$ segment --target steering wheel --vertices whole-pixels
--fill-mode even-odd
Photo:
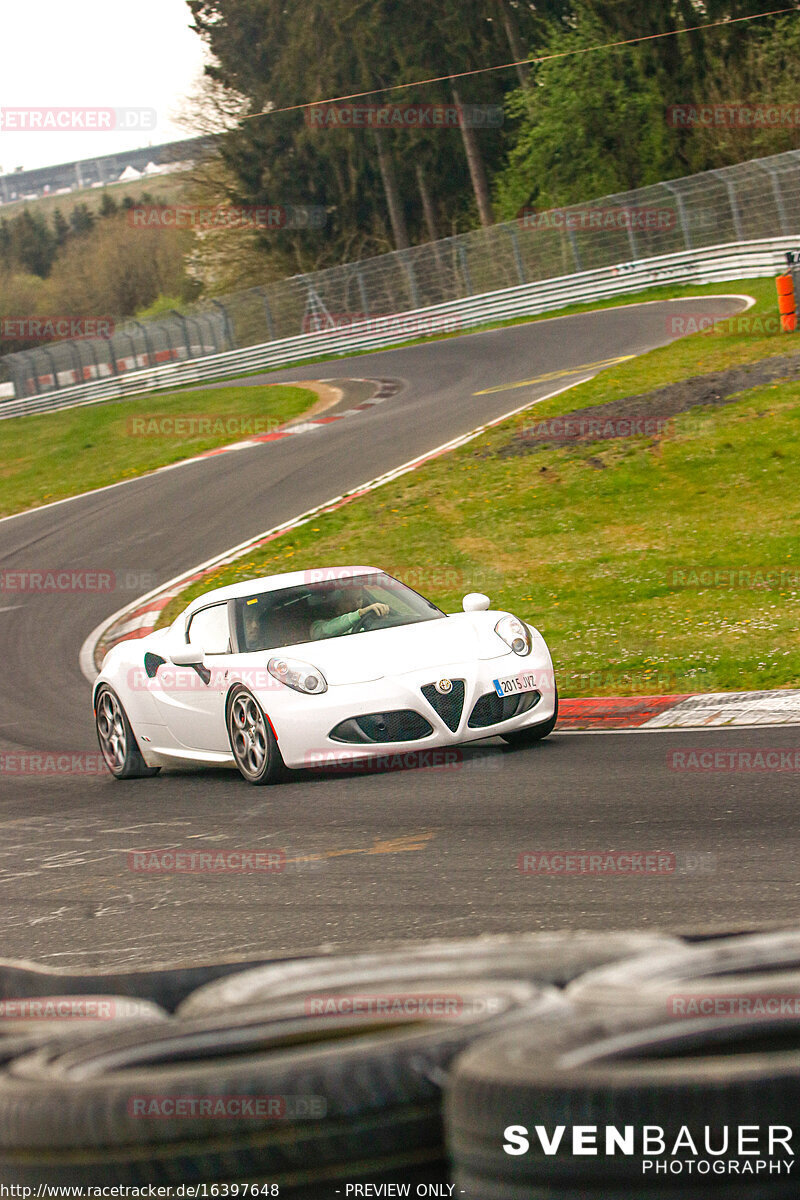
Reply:
[[[365,631],[368,621],[376,615],[372,612],[369,612],[360,617],[356,624],[351,628],[350,633],[353,634]]]

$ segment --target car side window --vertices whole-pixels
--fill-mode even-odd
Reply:
[[[211,606],[198,612],[193,616],[189,626],[188,635],[189,642],[199,645],[207,655],[231,653],[231,647],[227,603]]]

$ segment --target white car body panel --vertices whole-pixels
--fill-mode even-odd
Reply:
[[[108,683],[120,697],[147,766],[234,764],[226,726],[226,702],[233,686],[242,681],[256,697],[272,725],[286,767],[301,768],[337,761],[355,761],[481,740],[546,722],[555,712],[555,679],[551,656],[542,635],[531,624],[532,651],[524,657],[513,652],[494,631],[505,610],[475,611],[407,625],[373,630],[252,653],[208,655],[203,658],[204,678],[193,667],[172,666],[169,652],[186,645],[186,631],[193,612],[212,603],[309,582],[309,573],[297,572],[220,588],[197,599],[166,629],[138,639],[121,642],[107,654],[94,689]],[[422,715],[433,728],[432,735],[403,742],[343,743],[328,736],[340,722],[359,716],[407,709]],[[489,727],[469,728],[468,721],[478,698],[493,691],[494,679],[533,673],[541,699],[528,711]],[[310,663],[327,680],[327,692],[311,695],[301,693],[272,678],[266,668],[271,658],[285,656]],[[465,696],[459,726],[452,731],[420,690],[443,679],[465,681]],[[337,578],[380,573],[376,567],[335,568]],[[144,671],[145,654],[154,654],[166,661],[150,679]]]

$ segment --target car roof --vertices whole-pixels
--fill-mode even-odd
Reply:
[[[282,589],[304,584],[312,585],[318,583],[340,581],[344,584],[356,577],[368,574],[386,574],[382,569],[372,566],[333,566],[316,568],[262,577],[256,577],[209,591],[194,599],[181,615],[188,614],[209,604]]]

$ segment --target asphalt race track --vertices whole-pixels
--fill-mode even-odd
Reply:
[[[289,953],[325,943],[348,948],[383,939],[553,928],[747,928],[800,916],[795,778],[791,774],[677,773],[667,767],[667,750],[695,746],[790,748],[797,743],[794,729],[555,736],[539,747],[513,752],[493,738],[468,751],[459,767],[348,775],[301,774],[278,789],[251,789],[233,772],[166,772],[156,779],[119,783],[106,776],[0,775],[0,956],[24,957],[67,968],[188,960],[228,953]],[[292,438],[172,470],[0,523],[0,569],[103,569],[145,584],[125,593],[60,596],[0,594],[0,753],[55,751],[82,754],[96,751],[88,685],[77,664],[80,646],[97,623],[161,581],[514,408],[595,372],[585,366],[668,342],[667,314],[724,310],[722,301],[706,299],[616,309],[519,326],[327,364],[270,373],[269,382],[333,375],[402,380],[396,397],[341,422]],[[200,849],[285,849],[287,869],[274,875],[157,875],[130,870],[129,851],[169,846]],[[634,878],[529,876],[517,869],[520,854],[543,849],[674,853],[675,869],[663,875]],[[480,390],[570,371],[561,377],[477,396]],[[528,615],[547,631],[546,613]],[[380,536],[372,560],[380,566]]]

